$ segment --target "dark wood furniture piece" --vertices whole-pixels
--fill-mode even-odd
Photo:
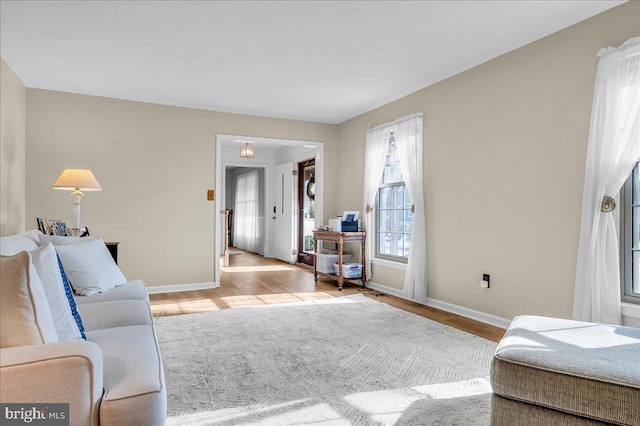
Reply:
[[[365,252],[366,232],[359,231],[357,232],[336,232],[317,230],[313,231],[314,245],[314,281],[318,281],[318,275],[338,281],[338,290],[342,290],[344,281],[361,281],[361,286],[366,288],[366,271]],[[319,240],[323,241],[336,242],[338,249],[338,275],[327,274],[317,271],[317,253]],[[362,272],[360,277],[354,277],[344,278],[342,269],[343,261],[343,246],[345,242],[359,242],[361,245],[362,255],[361,259],[362,265]]]
[[[105,244],[116,264],[118,263],[118,248],[119,242],[105,242]]]
[[[306,238],[308,234],[305,235],[305,221],[312,218],[310,213],[315,199],[315,158],[301,162],[299,162],[297,166],[298,192],[298,203],[299,207],[298,222],[298,262],[312,266],[314,263],[314,256],[312,249],[306,250]],[[308,216],[304,213],[309,213]]]

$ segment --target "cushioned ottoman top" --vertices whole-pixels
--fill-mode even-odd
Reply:
[[[534,316],[520,316],[514,320],[496,350],[491,369],[491,379],[494,392],[501,396],[556,409],[592,418],[620,424],[637,424],[640,420],[640,406],[637,402],[640,398],[640,329],[627,327],[597,324]]]

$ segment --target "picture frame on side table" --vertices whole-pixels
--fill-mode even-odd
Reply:
[[[61,220],[59,219],[48,219],[47,217],[46,222],[46,234],[53,235],[52,228],[52,224],[54,223],[61,222]]]
[[[60,236],[67,236],[67,230],[66,223],[64,222],[57,222],[58,230]]]
[[[47,234],[47,229],[45,225],[44,220],[41,218],[36,218],[38,229],[40,231],[44,234]]]
[[[66,235],[68,236],[81,237],[89,236],[89,232],[87,228],[86,227],[80,228],[76,228],[67,226],[66,229]]]

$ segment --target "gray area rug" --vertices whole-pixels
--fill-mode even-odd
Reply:
[[[165,370],[168,396],[168,425],[488,425],[490,408],[489,365],[497,344],[359,295],[292,304],[224,310],[206,313],[157,318],[155,322]]]

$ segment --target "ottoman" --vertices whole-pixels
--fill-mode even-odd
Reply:
[[[535,316],[521,316],[514,319],[497,348],[491,366],[492,401],[491,412],[491,424],[508,426],[527,425],[590,425],[601,424],[640,425],[640,328],[617,326]]]

